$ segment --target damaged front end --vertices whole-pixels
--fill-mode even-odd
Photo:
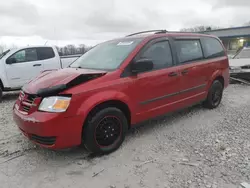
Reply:
[[[90,74],[82,74],[78,76],[72,80],[67,83],[63,84],[56,85],[51,87],[43,88],[39,89],[36,94],[37,94],[38,97],[47,97],[56,95],[66,90],[76,86],[82,84],[100,77],[106,74],[107,73],[92,73]]]
[[[71,95],[59,95],[64,91],[76,86],[90,81],[98,78],[106,74],[105,72],[93,72],[74,74],[69,75],[69,72],[64,71],[64,73],[59,75],[59,72],[55,71],[54,74],[51,73],[56,81],[56,82],[49,84],[46,78],[50,75],[42,76],[37,80],[31,82],[23,88],[20,93],[19,97],[14,106],[14,108],[23,114],[27,115],[37,110],[45,112],[65,112],[69,105],[71,99]],[[55,78],[59,78],[62,80],[57,79]]]
[[[234,66],[236,67],[231,66],[230,69],[230,77],[231,83],[236,83],[238,82],[250,85],[250,65],[245,65],[243,66]]]
[[[231,83],[242,83],[250,85],[250,48],[248,47],[244,47],[231,59],[229,60],[230,70],[230,79]]]

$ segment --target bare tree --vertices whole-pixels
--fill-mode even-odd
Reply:
[[[5,49],[6,51],[6,45],[2,44],[0,44],[0,54],[4,52]]]
[[[69,54],[66,55],[72,55],[76,54],[76,47],[74,45],[70,44],[71,45],[67,45],[66,48],[69,50],[67,50]]]
[[[200,32],[209,31],[221,28],[217,26],[197,26],[189,28],[184,28],[179,31],[186,32]]]
[[[79,53],[84,54],[86,52],[86,48],[87,48],[85,44],[80,44],[79,47]]]

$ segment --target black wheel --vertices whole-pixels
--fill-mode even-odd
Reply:
[[[107,154],[112,152],[118,149],[123,142],[124,141],[125,135],[128,129],[128,122],[125,116],[122,111],[116,108],[112,107],[108,107],[99,111],[90,117],[89,118],[84,126],[83,135],[83,142],[85,146],[90,152],[100,154]]]
[[[223,94],[223,88],[224,90],[222,83],[220,81],[216,80],[215,80],[211,86],[209,91],[208,94],[206,101],[203,104],[203,106],[210,109],[214,109],[214,108],[218,107],[221,102]]]

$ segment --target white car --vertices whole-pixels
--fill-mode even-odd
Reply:
[[[229,59],[230,71],[230,76],[236,78],[244,79],[245,80],[250,81],[250,49],[249,47],[245,47],[240,51],[231,59]]]
[[[32,47],[27,47],[9,50],[5,51],[4,53],[0,54],[0,100],[1,100],[3,92],[10,91],[18,90],[22,88],[25,84],[37,76],[42,72],[46,70],[61,69],[68,66],[70,64],[80,56],[72,56],[61,58],[58,53],[56,47],[52,46],[34,46]]]

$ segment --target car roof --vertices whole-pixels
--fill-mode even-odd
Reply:
[[[55,46],[51,45],[31,45],[29,46],[23,46],[19,47],[19,49],[30,48],[38,48],[45,47],[49,47],[53,48]]]
[[[124,37],[118,38],[121,39],[150,39],[162,37],[191,37],[189,38],[196,37],[208,37],[217,38],[217,37],[212,35],[199,33],[187,32],[181,32],[175,31],[177,32],[166,32],[164,33],[162,32],[150,34],[146,33],[138,34],[132,34]]]

